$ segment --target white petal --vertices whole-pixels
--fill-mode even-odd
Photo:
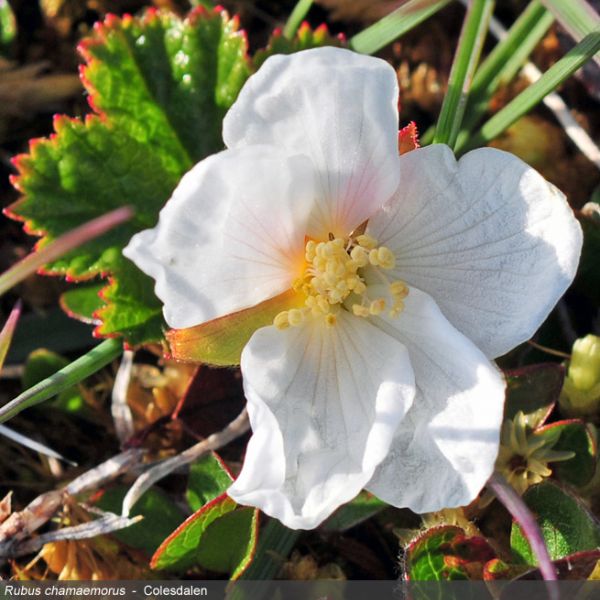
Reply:
[[[405,347],[363,319],[344,313],[333,328],[326,328],[320,321],[282,331],[269,327],[258,330],[243,351],[241,365],[253,434],[249,443],[242,471],[228,493],[237,502],[258,507],[291,528],[314,528],[341,504],[352,499],[370,479],[376,467],[386,456],[395,430],[411,405],[414,393],[414,378]]]
[[[363,222],[391,196],[398,184],[398,153],[397,142],[398,120],[398,90],[396,72],[385,61],[337,48],[319,48],[288,55],[277,55],[269,58],[248,81],[224,119],[223,134],[226,145],[231,148],[260,143],[280,146],[289,152],[305,154],[311,158],[319,175],[318,199],[309,234],[318,239],[326,239],[329,231],[338,236],[346,235]]]
[[[562,194],[533,169],[513,155],[490,148],[479,149],[467,154],[457,163],[450,149],[442,144],[409,152],[401,157],[401,187],[391,202],[369,222],[368,232],[397,253],[396,276],[431,294],[447,318],[491,358],[501,355],[532,336],[570,284],[576,272],[582,241],[581,230]]]
[[[261,145],[218,153],[201,162],[185,175],[169,201],[161,212],[158,225],[134,236],[123,253],[141,269],[156,280],[155,294],[163,301],[165,318],[170,327],[185,328],[255,305],[288,289],[302,269],[306,227],[314,195],[314,177],[310,161],[302,156],[288,157],[279,149]]]
[[[402,313],[395,319],[385,317],[374,322],[407,347],[414,371],[417,391],[412,407],[398,428],[389,454],[366,487],[384,501],[399,507],[408,507],[418,513],[465,505],[474,499],[492,473],[498,450],[504,400],[504,382],[500,373],[476,347],[447,321],[435,303],[427,294],[411,287]]]

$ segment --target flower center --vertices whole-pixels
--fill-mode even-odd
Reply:
[[[379,246],[377,240],[368,235],[362,234],[346,239],[332,237],[328,242],[308,241],[305,248],[305,260],[306,264],[303,274],[293,282],[293,289],[305,297],[305,307],[281,312],[275,318],[273,324],[280,329],[301,325],[309,317],[323,317],[327,326],[335,326],[338,310],[347,310],[360,317],[366,317],[382,314],[388,307],[388,302],[384,297],[370,298],[364,276],[364,269],[368,267],[388,286],[391,298],[389,309],[389,316],[397,317],[404,308],[403,299],[408,295],[408,287],[403,281],[390,281],[384,272],[393,269],[395,265],[395,257],[391,250],[384,246]]]

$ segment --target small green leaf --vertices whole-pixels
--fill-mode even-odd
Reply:
[[[213,453],[206,456],[191,466],[189,476],[186,497],[190,508],[194,511],[198,510],[203,506],[213,500],[218,496],[224,493],[233,481],[231,476],[225,468],[218,455]]]
[[[482,579],[484,565],[495,557],[495,553],[485,539],[481,537],[468,537],[460,527],[452,526],[442,526],[429,529],[411,542],[406,551],[406,570],[408,579],[415,581],[432,581]]]
[[[250,73],[245,36],[237,30],[237,19],[230,19],[223,10],[198,8],[183,20],[170,13],[148,10],[140,18],[108,16],[79,47],[87,63],[82,69],[82,78],[96,115],[87,118],[85,122],[60,117],[55,120],[56,135],[49,139],[31,142],[29,154],[19,156],[15,162],[19,173],[13,183],[24,195],[10,210],[11,216],[25,221],[28,229],[42,236],[42,246],[74,227],[113,208],[128,204],[135,209],[135,217],[126,224],[85,245],[47,266],[48,272],[65,275],[72,280],[89,279],[98,275],[109,278],[110,284],[102,293],[104,305],[95,315],[103,322],[96,332],[102,336],[123,336],[132,345],[163,339],[163,324],[160,303],[153,291],[154,282],[121,255],[121,250],[134,233],[155,225],[159,211],[170,196],[182,175],[196,162],[222,149],[221,129],[222,119]]]
[[[582,501],[556,483],[547,481],[528,489],[523,498],[530,510],[536,515],[550,556],[552,560],[560,559],[577,552],[594,549],[600,545],[600,528],[595,518],[589,511]],[[511,534],[511,547],[515,556],[520,562],[535,565],[536,561],[530,546],[519,525],[513,523]]]
[[[217,454],[213,453],[194,464],[191,469],[186,496],[190,507],[196,512],[166,538],[153,556],[151,563],[152,568],[182,571],[196,565],[219,572],[229,572],[232,579],[238,578],[250,564],[256,548],[258,524],[258,511],[250,508],[237,508],[237,504],[225,494],[225,490],[230,486],[233,479]]]
[[[552,451],[561,451],[572,452],[576,455],[568,460],[557,462],[552,467],[554,474],[562,481],[578,486],[584,486],[591,480],[596,471],[597,453],[595,442],[584,422],[578,419],[554,422],[535,431],[534,436],[538,437],[555,436],[559,438],[552,447]]]
[[[197,550],[207,529],[210,524],[236,508],[236,503],[225,494],[222,494],[190,516],[162,542],[153,556],[150,564],[152,569],[167,569],[175,571],[183,571],[197,564]]]
[[[564,379],[565,374],[563,366],[553,363],[543,363],[506,371],[505,375],[507,384],[507,396],[505,406],[505,419],[513,419],[520,410],[524,413],[527,424],[531,429],[536,429],[544,423],[558,400]]]
[[[85,323],[94,324],[98,322],[95,316],[96,311],[100,310],[104,303],[100,295],[101,290],[106,287],[105,283],[95,283],[87,285],[78,285],[64,292],[60,297],[60,306],[69,316]]]
[[[150,488],[139,500],[134,506],[130,515],[131,517],[141,515],[145,518],[140,522],[112,534],[118,539],[131,547],[143,550],[151,555],[157,548],[167,535],[183,521],[184,515],[175,504],[161,491],[155,488]],[[128,489],[125,485],[105,491],[96,504],[100,509],[120,514],[122,503]]]
[[[322,529],[326,531],[344,531],[366,520],[385,509],[388,505],[370,493],[363,490],[355,499],[336,510],[331,517],[326,520],[322,525]]]
[[[256,549],[258,530],[258,510],[251,508],[238,508],[211,523],[206,530],[196,553],[196,559],[201,566],[213,571],[230,573],[230,580],[238,579],[252,561]]]

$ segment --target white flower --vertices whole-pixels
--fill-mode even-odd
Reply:
[[[581,231],[562,194],[518,158],[492,148],[473,151],[457,162],[448,146],[434,145],[398,157],[397,81],[394,70],[384,61],[339,49],[325,48],[270,58],[247,83],[223,121],[226,150],[201,162],[186,175],[161,213],[158,225],[135,236],[124,253],[154,279],[168,325],[183,329],[252,306],[286,292],[296,303],[276,317],[273,325],[256,330],[242,352],[241,366],[253,433],[242,470],[228,494],[240,503],[256,506],[293,528],[313,528],[365,487],[389,503],[423,513],[466,504],[476,496],[492,472],[498,449],[504,398],[504,381],[490,360],[531,337],[574,277],[581,246]]]

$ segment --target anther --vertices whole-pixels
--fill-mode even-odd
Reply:
[[[370,315],[378,315],[385,311],[386,306],[386,302],[384,298],[379,298],[374,300],[370,303],[369,310]]]
[[[352,307],[352,311],[354,315],[362,317],[367,317],[370,315],[370,311],[368,307],[358,304],[353,304]]]
[[[374,249],[378,243],[376,239],[371,236],[367,234],[363,234],[356,237],[356,242],[364,248],[369,249]]]
[[[274,325],[277,329],[282,330],[287,329],[290,325],[288,317],[288,311],[283,311],[276,315],[273,322]]]

